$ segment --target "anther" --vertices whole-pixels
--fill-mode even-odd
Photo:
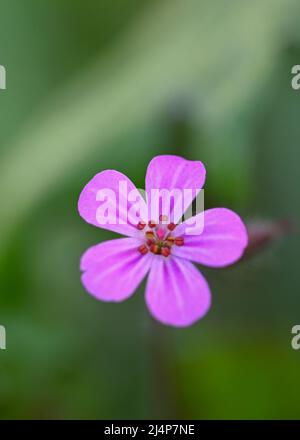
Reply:
[[[137,229],[139,230],[143,230],[145,228],[146,224],[145,222],[141,221],[137,224]]]
[[[159,254],[160,253],[160,249],[158,245],[154,244],[153,243],[150,247],[150,251],[155,254]]]
[[[176,237],[175,240],[175,245],[180,246],[184,245],[184,239],[181,237]]]
[[[172,223],[168,224],[167,228],[171,231],[172,231],[176,228],[176,224]]]
[[[167,240],[168,244],[173,245],[175,241],[175,238],[172,236],[168,236],[166,240]]]
[[[154,240],[152,239],[148,239],[146,242],[147,245],[150,246],[154,243]]]
[[[148,223],[148,225],[150,228],[154,228],[156,225],[156,223],[152,220],[151,219]]]
[[[148,249],[146,245],[142,244],[144,245],[139,246],[138,251],[143,255],[147,254],[148,253]]]
[[[169,256],[171,252],[170,253],[170,248],[166,247],[162,247],[161,249],[161,253],[164,257],[168,257]]]
[[[148,240],[149,239],[153,239],[154,237],[154,232],[152,231],[147,231],[145,234]]]
[[[160,215],[159,218],[160,221],[163,222],[167,222],[168,220],[168,216],[166,215]]]

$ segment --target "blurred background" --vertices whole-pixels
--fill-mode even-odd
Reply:
[[[0,0],[0,63],[7,69],[7,90],[0,92],[0,322],[7,330],[7,350],[0,351],[0,417],[13,419],[168,418],[226,419],[231,418],[300,418],[300,352],[291,348],[291,327],[300,323],[299,240],[297,225],[300,213],[299,184],[300,93],[291,88],[291,67],[300,63],[300,3],[296,0],[200,0],[121,0],[113,2],[106,0]],[[178,154],[190,159],[203,161],[207,170],[205,207],[225,206],[238,212],[247,222],[262,219],[272,222],[288,217],[296,224],[295,233],[282,237],[231,268],[219,270],[201,268],[212,289],[213,305],[208,316],[186,330],[165,327],[151,320],[144,303],[144,285],[126,303],[112,304],[99,302],[87,294],[80,283],[79,258],[89,246],[116,236],[86,224],[77,213],[77,200],[83,186],[98,172],[107,168],[117,169],[130,177],[138,187],[143,187],[147,163],[156,154]]]

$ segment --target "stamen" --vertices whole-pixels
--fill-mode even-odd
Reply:
[[[172,223],[168,224],[167,228],[171,231],[172,231],[176,228],[176,224]]]
[[[166,247],[162,247],[161,249],[161,253],[164,257],[168,257],[169,256],[171,252],[170,253],[170,248]]]
[[[137,224],[137,229],[139,230],[143,230],[145,228],[146,224],[145,222],[141,221]]]
[[[152,231],[147,231],[145,234],[148,240],[149,239],[153,239],[154,237],[154,232]]]
[[[160,249],[158,245],[156,244],[152,244],[150,247],[150,251],[155,254],[159,254],[160,253]]]
[[[148,253],[148,249],[146,245],[142,244],[144,245],[139,246],[139,247],[138,249],[141,254],[144,255]]]
[[[166,215],[160,215],[159,218],[160,221],[163,222],[167,222],[168,220],[168,216]]]
[[[148,223],[148,225],[150,228],[154,228],[156,225],[156,223],[152,220],[151,219]]]
[[[175,237],[172,236],[168,236],[167,239],[168,244],[173,245],[175,241]]]
[[[175,240],[175,245],[180,246],[184,245],[184,241],[183,237],[176,237]]]
[[[151,221],[147,224],[154,229],[145,231],[145,243],[138,248],[138,251],[143,255],[147,254],[149,251],[154,254],[158,255],[162,255],[164,257],[168,257],[172,252],[172,245],[183,246],[184,244],[184,238],[180,236],[176,237],[172,236],[170,230],[172,230],[177,226],[173,223],[169,223],[167,230],[161,223],[157,224],[153,221]],[[144,228],[145,226],[144,222],[140,221],[138,225],[139,228]],[[160,216],[160,221],[166,217],[167,216]]]

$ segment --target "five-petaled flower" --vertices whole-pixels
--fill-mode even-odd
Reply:
[[[88,223],[114,231],[128,237],[106,241],[88,249],[81,258],[82,282],[86,290],[99,300],[120,302],[131,296],[143,279],[149,273],[146,288],[146,302],[152,316],[164,324],[180,327],[189,326],[206,314],[211,304],[211,296],[209,287],[205,279],[192,262],[211,267],[223,267],[234,263],[242,256],[248,240],[245,226],[239,216],[231,210],[224,208],[210,209],[195,215],[194,220],[204,219],[203,227],[200,234],[193,235],[187,234],[188,221],[168,222],[171,213],[160,212],[159,219],[134,222],[126,216],[133,204],[127,199],[125,211],[118,206],[113,206],[118,221],[100,225],[97,219],[97,210],[101,202],[96,198],[100,189],[107,188],[118,194],[119,182],[126,182],[128,190],[135,190],[133,183],[123,174],[114,170],[106,170],[96,175],[85,187],[80,196],[78,205],[79,213]],[[205,167],[200,161],[189,161],[177,156],[156,156],[149,163],[146,175],[146,195],[150,194],[152,189],[194,189],[198,191],[203,187],[205,179]],[[151,198],[146,196],[149,205],[141,196],[139,201],[148,211]],[[111,205],[116,205],[116,200],[111,200]]]

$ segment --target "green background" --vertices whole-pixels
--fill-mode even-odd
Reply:
[[[117,169],[128,175],[139,187],[143,187],[147,163],[156,154],[179,154],[189,159],[202,160],[207,168],[205,207],[225,206],[235,210],[246,220],[291,218],[297,224],[300,212],[299,185],[300,93],[291,88],[291,67],[300,63],[300,3],[296,0],[159,0],[146,1],[134,0],[0,0],[0,63],[7,69],[7,90],[0,93],[0,322],[7,330],[7,350],[0,351],[0,418],[226,418],[300,418],[300,352],[291,349],[291,327],[300,323],[299,238],[296,227],[293,235],[284,237],[250,258],[228,269],[202,269],[212,289],[213,305],[208,315],[194,326],[183,330],[165,327],[151,320],[144,303],[144,285],[128,301],[118,304],[100,303],[87,294],[80,283],[79,257],[88,247],[115,235],[87,225],[77,214],[77,200],[82,188],[95,173],[107,168]]]

